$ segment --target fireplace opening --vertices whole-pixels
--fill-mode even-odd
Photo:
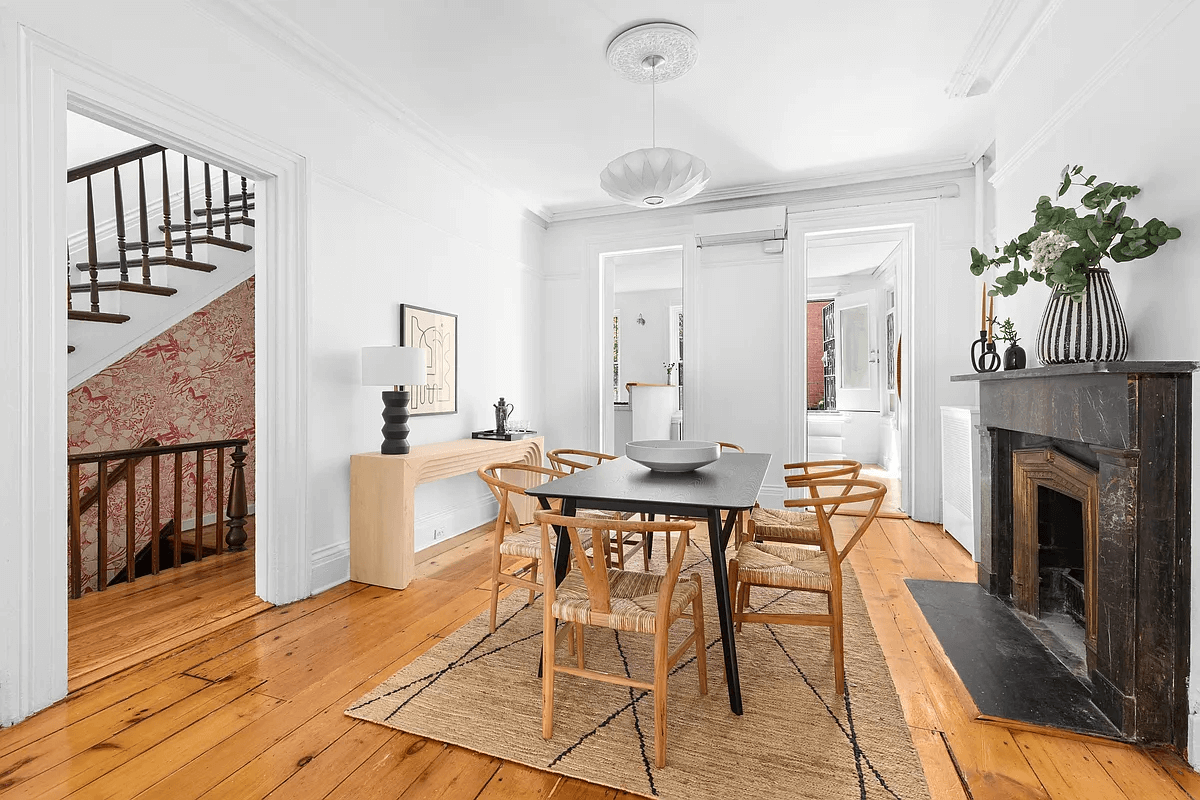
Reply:
[[[1039,609],[1042,615],[1061,614],[1073,620],[1079,628],[1078,636],[1081,649],[1086,621],[1085,588],[1084,511],[1082,502],[1046,486],[1038,486],[1038,541]]]

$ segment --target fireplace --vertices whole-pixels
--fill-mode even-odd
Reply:
[[[981,586],[1031,617],[1049,617],[1074,625],[1084,650],[1085,674],[1094,702],[1126,737],[1142,741],[1173,745],[1182,750],[1187,740],[1187,683],[1189,656],[1191,436],[1191,372],[1197,366],[1189,362],[1125,362],[1056,366],[953,378],[980,382],[982,512],[978,575]]]

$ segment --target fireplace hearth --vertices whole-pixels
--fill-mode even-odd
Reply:
[[[1066,365],[952,378],[980,381],[982,524],[978,571],[981,587],[1062,634],[1082,636],[1092,700],[1127,738],[1183,748],[1186,744],[1190,609],[1191,374],[1197,365],[1190,362],[1126,362]]]

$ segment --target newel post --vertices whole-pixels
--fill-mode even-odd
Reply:
[[[244,551],[247,535],[244,529],[248,509],[246,495],[244,464],[247,455],[240,444],[235,446],[231,455],[232,471],[226,514],[228,518],[228,531],[224,539],[230,551]]]

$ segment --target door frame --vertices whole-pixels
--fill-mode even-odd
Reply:
[[[936,200],[924,199],[848,208],[789,211],[788,218],[788,330],[787,377],[788,409],[806,409],[806,317],[808,244],[817,236],[876,237],[883,232],[900,232],[902,251],[896,279],[898,319],[906,347],[900,377],[906,393],[899,406],[901,449],[901,506],[916,520],[936,521],[940,514],[940,480],[936,394],[936,365],[934,319],[931,313],[916,314],[916,309],[936,308],[933,269],[938,220]],[[789,448],[795,461],[807,459],[807,415],[802,413],[788,415]]]
[[[0,416],[0,486],[12,487],[13,502],[7,509],[11,533],[0,561],[0,633],[7,642],[0,659],[0,725],[13,723],[65,696],[67,690],[66,423],[67,370],[65,293],[66,193],[66,113],[69,109],[254,178],[261,205],[256,238],[256,506],[255,593],[272,604],[288,603],[310,594],[310,552],[307,507],[309,272],[308,246],[309,178],[307,160],[227,121],[194,111],[193,106],[0,15],[0,84],[20,97],[0,110],[0,130],[18,144],[0,156],[0,215],[7,233],[0,245],[8,271],[0,301],[4,350],[12,356],[0,396],[9,412]]]
[[[884,381],[881,374],[882,362],[879,357],[881,349],[878,340],[878,325],[880,321],[878,311],[878,303],[868,297],[862,302],[850,304],[840,301],[860,296],[866,296],[877,293],[878,289],[867,289],[837,296],[833,300],[833,322],[835,333],[835,375],[839,381],[845,379],[846,369],[841,369],[847,350],[843,342],[837,342],[841,332],[840,323],[841,315],[849,308],[866,307],[868,316],[867,337],[869,385],[867,389],[848,389],[843,385],[837,385],[836,395],[837,411],[873,411],[869,409],[848,409],[840,406],[846,392],[866,392],[873,397],[871,401],[878,407],[874,411],[881,412],[880,388]],[[877,366],[873,369],[869,366],[871,353],[875,353]],[[861,396],[851,395],[856,400],[862,400]]]

